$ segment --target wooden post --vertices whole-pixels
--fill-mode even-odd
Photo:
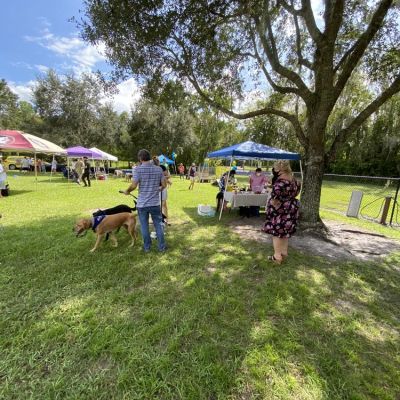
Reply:
[[[380,224],[385,225],[386,225],[386,219],[389,211],[390,205],[392,198],[393,197],[387,196],[389,197],[385,197],[385,199],[382,214],[380,221]]]
[[[396,205],[397,205],[397,201],[400,188],[400,179],[398,179],[397,183],[397,187],[394,199],[392,211],[390,221],[390,223],[388,224],[392,225],[393,221],[394,214]]]

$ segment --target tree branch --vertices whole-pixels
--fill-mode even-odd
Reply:
[[[269,83],[274,90],[282,94],[286,94],[293,93],[299,95],[300,95],[299,90],[298,88],[287,86],[284,87],[276,84],[273,80],[270,74],[264,64],[263,60],[262,60],[257,48],[257,45],[255,40],[255,36],[252,31],[251,36],[251,38],[253,45],[255,53],[254,58],[256,59]]]
[[[296,32],[296,46],[299,65],[303,65],[313,71],[313,66],[310,61],[303,57],[301,49],[301,35],[298,17],[302,15],[302,10],[295,9],[293,5],[293,0],[291,6],[284,0],[278,0],[278,4],[284,8],[288,13],[292,14],[295,26]]]
[[[255,25],[264,51],[274,71],[295,84],[298,87],[299,91],[298,95],[308,104],[312,95],[312,94],[299,75],[293,71],[285,67],[280,63],[278,53],[276,48],[275,39],[273,35],[271,23],[269,16],[267,11],[266,15],[267,33],[270,45],[264,35],[263,28],[262,24],[258,16],[254,16]]]
[[[382,26],[384,18],[393,2],[393,0],[381,0],[375,12],[367,29],[359,38],[352,48],[351,54],[347,56],[347,60],[345,61],[341,75],[339,77],[335,86],[335,96],[337,99],[344,88],[354,69],[357,65],[371,41]],[[341,61],[338,63],[342,63],[342,59]],[[344,57],[348,54],[346,53]]]
[[[333,70],[334,74],[338,71],[347,59],[349,56],[354,50],[356,46],[357,42],[355,42],[344,54],[341,59]]]
[[[286,119],[291,122],[297,134],[301,134],[299,135],[303,138],[300,141],[303,143],[306,139],[300,124],[295,115],[279,110],[275,109],[271,107],[266,107],[258,110],[252,111],[245,113],[237,113],[233,111],[228,109],[207,95],[202,89],[193,75],[191,76],[188,75],[187,77],[201,97],[210,104],[217,109],[221,111],[225,114],[237,119],[242,120],[258,116],[270,114],[276,115]]]
[[[345,128],[340,131],[334,140],[328,153],[327,154],[327,162],[333,161],[340,146],[346,141],[348,137],[364,123],[366,119],[395,94],[400,92],[400,76],[399,74],[389,87],[384,91],[372,102]]]
[[[325,3],[325,10],[324,17],[326,30],[325,28],[325,34],[329,42],[330,43],[334,43],[336,40],[338,32],[342,23],[343,18],[344,6],[344,0],[327,0]],[[332,2],[334,3],[332,8]]]
[[[284,8],[287,11],[291,14],[294,15],[298,16],[301,15],[301,9],[295,9],[293,5],[292,4],[288,4],[285,0],[278,0],[278,4]]]
[[[317,46],[319,45],[322,39],[322,34],[320,30],[318,28],[316,24],[314,16],[311,5],[310,0],[302,0],[302,9],[300,10],[300,14],[304,19],[305,23],[310,34]]]
[[[296,32],[296,45],[297,53],[299,64],[304,66],[313,71],[313,67],[311,62],[303,57],[301,47],[301,35],[300,28],[298,20],[298,16],[295,14],[293,15]]]
[[[279,116],[286,119],[291,123],[300,142],[306,148],[308,141],[298,119],[295,115],[269,107],[241,114],[228,109],[213,99],[204,92],[200,86],[196,78],[193,69],[189,63],[189,67],[182,62],[177,54],[170,48],[163,46],[162,49],[167,52],[169,52],[180,67],[183,73],[191,83],[199,95],[208,103],[218,110],[231,117],[242,120],[258,116],[271,114]],[[174,38],[184,53],[185,57],[189,56],[182,41],[175,36]]]

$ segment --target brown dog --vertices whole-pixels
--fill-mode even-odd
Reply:
[[[132,239],[132,241],[129,247],[133,246],[137,237],[136,228],[136,217],[130,213],[119,213],[112,215],[106,215],[94,229],[97,237],[94,247],[89,252],[94,252],[99,247],[101,240],[106,234],[110,234],[110,237],[113,243],[113,247],[117,247],[118,243],[115,235],[115,231],[122,227],[126,228]],[[94,219],[82,219],[78,220],[73,229],[77,237],[82,236],[82,234],[93,227]]]

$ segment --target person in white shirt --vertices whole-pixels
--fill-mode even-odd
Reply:
[[[21,170],[24,171],[30,171],[30,160],[26,157],[24,157],[21,162]]]
[[[57,162],[54,157],[51,164],[51,172],[54,173],[56,172],[57,166]]]

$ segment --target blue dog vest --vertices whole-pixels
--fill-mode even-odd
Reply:
[[[98,215],[100,216],[93,217],[92,230],[95,231],[97,227],[102,221],[106,216],[107,215]]]

